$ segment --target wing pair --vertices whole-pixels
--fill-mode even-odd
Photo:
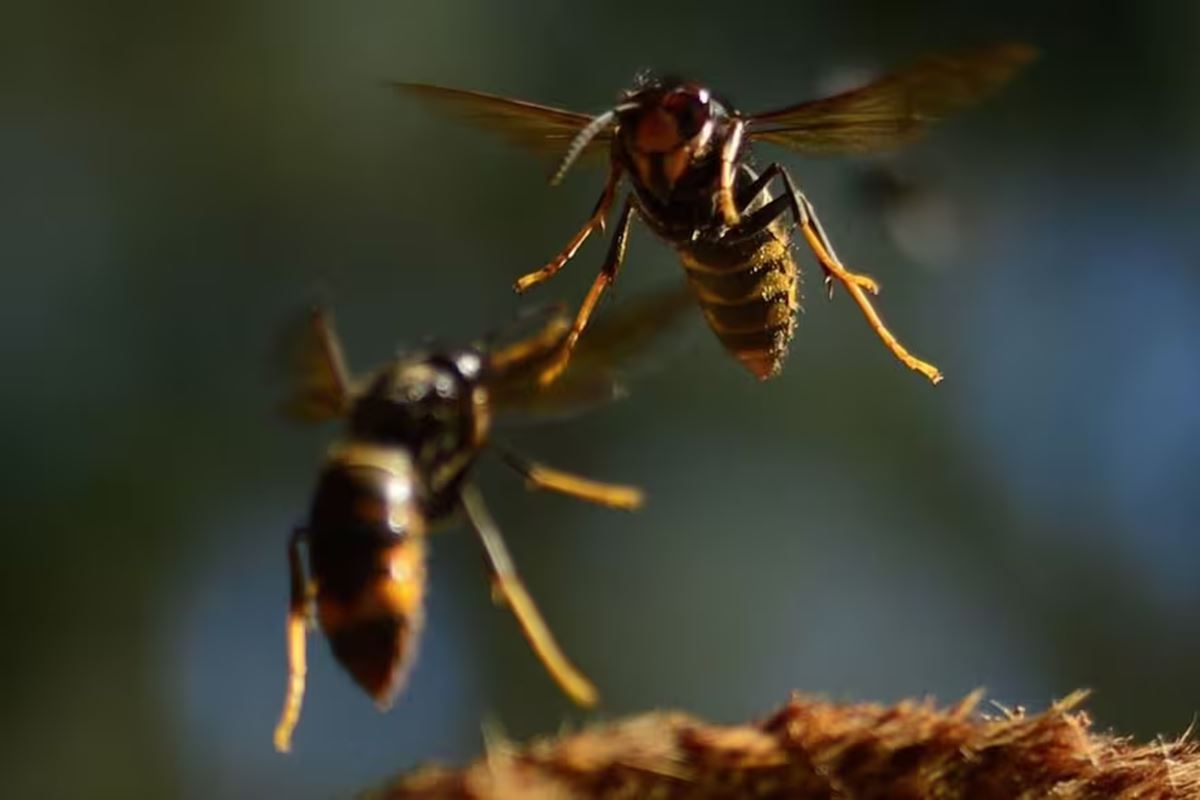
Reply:
[[[560,347],[570,327],[571,317],[562,306],[549,306],[484,345],[486,383],[493,407],[499,413],[523,413],[541,416],[576,413],[623,396],[625,375],[657,347],[692,304],[691,296],[683,285],[646,294],[603,322],[581,345],[564,376],[549,387],[538,386],[537,377]],[[358,384],[347,368],[341,345],[328,314],[317,307],[285,334],[284,352],[291,383],[282,409],[288,417],[302,421],[319,422],[344,416],[352,405]]]
[[[855,154],[890,149],[918,138],[928,124],[978,101],[1010,79],[1023,66],[1035,58],[1036,50],[1025,44],[1005,43],[949,55],[928,56],[856,90],[744,117],[748,139],[766,141],[811,155]],[[396,88],[420,98],[436,110],[458,116],[481,127],[490,128],[518,146],[538,152],[561,154],[578,133],[594,119],[588,115],[489,94],[417,83],[395,83]],[[592,138],[584,152],[599,152],[610,143],[613,133],[611,128]]]

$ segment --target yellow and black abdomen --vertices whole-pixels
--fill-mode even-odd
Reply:
[[[412,660],[423,621],[423,599],[426,581],[425,521],[418,505],[418,486],[411,462],[403,450],[355,444],[340,447],[332,454],[318,482],[306,534],[311,577],[315,585],[317,618],[337,660],[378,704],[386,707],[401,687]]]
[[[772,226],[741,241],[717,240],[698,240],[676,244],[692,290],[699,302],[709,325],[727,350],[760,380],[769,379],[779,372],[795,327],[799,301],[800,272],[790,249],[787,233],[778,225]]]

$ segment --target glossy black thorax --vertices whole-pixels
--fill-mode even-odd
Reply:
[[[418,483],[415,494],[432,521],[450,512],[457,503],[457,491],[486,440],[488,425],[486,393],[481,383],[482,355],[473,349],[461,350],[407,357],[387,365],[372,377],[355,402],[349,416],[349,441],[401,449],[411,458]]]

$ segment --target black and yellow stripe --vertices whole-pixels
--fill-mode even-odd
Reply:
[[[779,372],[795,327],[799,301],[800,272],[789,247],[787,235],[775,225],[757,235],[740,242],[701,241],[678,244],[677,248],[692,290],[711,328],[727,350],[760,380],[769,379]]]

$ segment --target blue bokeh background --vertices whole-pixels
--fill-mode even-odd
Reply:
[[[313,639],[309,697],[292,756],[278,757],[269,742],[283,687],[284,540],[302,513],[329,430],[295,430],[276,418],[267,354],[280,325],[314,295],[334,307],[353,363],[366,366],[428,335],[468,339],[514,314],[511,280],[552,253],[590,210],[601,177],[582,170],[551,192],[538,159],[430,115],[383,88],[385,79],[429,80],[597,111],[643,66],[704,78],[749,110],[786,103],[923,53],[1008,38],[1036,43],[1044,58],[1010,88],[894,159],[816,162],[785,154],[847,262],[883,281],[882,309],[897,334],[949,376],[936,390],[893,362],[843,295],[825,304],[810,266],[808,307],[784,375],[766,386],[753,383],[699,325],[638,381],[632,399],[583,418],[508,433],[521,450],[572,470],[645,485],[652,503],[632,517],[525,492],[490,463],[479,477],[528,582],[567,649],[604,690],[603,717],[669,706],[728,721],[762,714],[797,688],[843,699],[889,700],[926,693],[948,701],[982,685],[1000,702],[1038,707],[1083,685],[1100,725],[1143,737],[1182,732],[1200,707],[1200,314],[1200,104],[1200,7],[1190,3],[894,2],[628,3],[81,3],[66,0],[6,6],[0,26],[0,362],[3,366],[4,540],[0,592],[7,627],[0,669],[0,773],[13,797],[342,797],[424,759],[463,760],[479,752],[485,722],[521,738],[587,719],[556,693],[504,613],[489,604],[474,541],[459,527],[434,538],[428,631],[408,691],[390,714],[379,716]],[[681,277],[670,251],[639,231],[611,304]],[[603,251],[593,243],[535,299],[580,298]]]

